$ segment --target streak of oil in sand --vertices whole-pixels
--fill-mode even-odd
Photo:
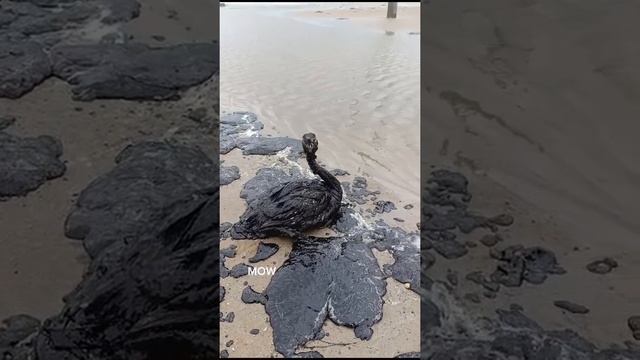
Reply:
[[[387,292],[384,298],[384,315],[381,321],[373,326],[374,336],[368,341],[362,341],[355,337],[352,329],[335,325],[330,321],[326,321],[323,330],[330,335],[319,341],[312,341],[307,343],[304,350],[316,350],[326,357],[346,356],[353,357],[369,357],[373,354],[384,357],[392,357],[404,352],[419,351],[420,345],[420,300],[418,295],[408,290],[400,283],[390,277],[387,281]],[[283,357],[273,349],[273,334],[268,317],[263,306],[247,305],[240,300],[245,282],[256,291],[263,292],[271,280],[270,274],[262,276],[245,276],[238,278],[228,277],[221,280],[221,286],[225,287],[226,293],[220,309],[223,314],[235,313],[234,322],[221,322],[220,350],[227,350],[230,357]],[[276,156],[243,156],[241,150],[237,149],[222,157],[226,166],[239,166],[241,178],[221,188],[220,195],[221,207],[220,222],[236,222],[245,209],[244,201],[239,197],[242,187],[256,172],[259,168],[269,167],[278,161]],[[248,263],[248,259],[256,253],[259,240],[233,240],[227,239],[220,242],[221,249],[236,245],[236,256],[226,260],[225,264],[228,269],[240,263]],[[280,250],[267,260],[250,265],[279,268],[287,258],[291,250],[291,239],[281,238],[269,238],[263,242],[279,244]],[[414,211],[405,211],[401,214],[406,220],[406,224],[415,224],[418,220],[418,205],[414,204]],[[386,252],[374,251],[380,266],[393,262],[391,256]],[[334,235],[328,230],[318,230],[310,234],[318,236]],[[397,201],[391,192],[382,192],[379,196],[392,201]],[[381,218],[391,223],[391,213]],[[260,331],[256,336],[249,333],[253,328]],[[375,180],[371,180],[371,187],[375,189]],[[225,347],[232,340],[232,345]]]
[[[48,182],[27,196],[0,202],[0,248],[0,279],[3,294],[0,298],[0,318],[21,313],[29,314],[41,319],[56,314],[62,306],[62,297],[70,292],[79,283],[88,260],[81,242],[67,239],[63,232],[64,221],[80,191],[92,180],[113,168],[113,159],[126,145],[149,139],[157,139],[186,120],[183,116],[195,101],[187,92],[179,102],[147,102],[112,100],[97,100],[90,102],[73,102],[70,87],[58,79],[50,78],[29,93],[16,100],[0,99],[2,114],[17,117],[17,123],[7,131],[23,136],[51,135],[61,140],[64,147],[63,159],[67,162],[67,171],[63,177]],[[158,46],[173,43],[214,40],[206,14],[214,13],[215,2],[202,0],[189,2],[173,1],[157,2],[141,1],[141,15],[121,29],[138,41]],[[86,38],[91,39],[93,33],[86,33]],[[104,29],[92,29],[101,34]]]

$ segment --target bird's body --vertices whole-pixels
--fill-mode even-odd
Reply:
[[[276,235],[281,235],[294,237],[301,232],[330,225],[334,223],[338,216],[342,198],[342,189],[338,179],[316,163],[315,154],[317,147],[317,141],[314,134],[304,134],[303,139],[303,147],[307,157],[307,161],[313,173],[318,175],[321,179],[304,179],[292,181],[270,191],[266,197],[256,200],[233,227],[231,233],[233,238],[239,239],[246,238],[262,238]]]

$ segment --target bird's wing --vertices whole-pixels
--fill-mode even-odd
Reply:
[[[321,212],[328,202],[330,194],[324,186],[318,182],[305,181],[296,183],[292,182],[287,184],[280,189],[274,192],[269,196],[268,200],[260,204],[263,208],[261,210],[265,216],[269,219],[264,225],[280,225],[286,221],[295,222],[302,218],[307,218],[315,216]]]

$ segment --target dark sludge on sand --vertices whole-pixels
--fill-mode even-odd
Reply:
[[[324,338],[322,327],[327,318],[339,325],[353,328],[355,336],[362,340],[368,340],[374,335],[373,326],[381,320],[387,285],[385,280],[390,277],[404,283],[409,283],[412,290],[417,291],[419,284],[418,232],[410,233],[379,220],[371,229],[359,219],[351,203],[367,204],[372,202],[378,193],[367,190],[366,178],[356,177],[353,183],[337,181],[336,176],[349,174],[341,169],[328,171],[316,163],[318,144],[315,134],[304,134],[301,143],[308,166],[317,178],[310,179],[297,167],[286,169],[274,167],[262,168],[242,186],[241,197],[247,201],[247,209],[236,224],[226,224],[221,237],[241,241],[264,238],[274,235],[290,237],[294,246],[288,257],[271,278],[266,290],[260,294],[247,285],[242,292],[241,301],[247,304],[260,304],[264,306],[273,330],[273,339],[276,351],[287,357],[318,357],[322,355],[316,351],[299,351],[307,342]],[[255,116],[250,113],[233,113],[222,117],[221,123],[233,124],[240,131],[226,130],[231,134],[238,134],[235,143],[243,143],[243,129],[261,129]],[[392,265],[381,268],[373,254],[373,248],[383,251],[388,249],[397,261]],[[303,231],[327,227],[343,235],[328,237],[306,236]],[[286,202],[293,196],[306,198],[306,202]],[[266,244],[260,243],[256,255],[266,251]],[[381,202],[380,208],[396,207],[390,202]],[[289,220],[292,213],[297,215],[296,221]]]
[[[526,315],[522,306],[513,303],[508,309],[497,309],[495,318],[478,317],[464,300],[474,303],[482,302],[481,293],[489,300],[497,298],[503,287],[519,287],[527,283],[534,286],[543,283],[551,276],[561,276],[566,273],[553,252],[543,247],[519,245],[500,246],[502,229],[513,224],[516,220],[509,213],[485,217],[470,209],[472,196],[468,190],[468,180],[462,174],[444,169],[436,169],[427,181],[425,204],[422,210],[427,219],[422,225],[426,252],[407,251],[408,240],[418,236],[393,227],[380,220],[366,228],[356,219],[353,207],[343,205],[332,229],[344,235],[326,238],[298,235],[288,258],[275,274],[264,292],[259,293],[247,286],[242,293],[242,301],[248,304],[262,304],[269,316],[276,350],[285,356],[318,357],[322,355],[315,351],[299,351],[307,342],[323,338],[322,324],[327,318],[340,325],[352,327],[356,336],[364,340],[373,336],[372,328],[382,314],[387,276],[409,284],[412,290],[419,291],[420,275],[425,278],[426,293],[422,293],[421,313],[426,314],[421,323],[427,358],[475,359],[480,358],[503,359],[558,358],[631,360],[640,358],[640,349],[627,341],[623,346],[599,347],[572,330],[547,330]],[[477,270],[465,275],[464,280],[477,284],[480,293],[468,293],[461,299],[453,290],[460,281],[456,274],[449,272],[447,285],[430,279],[427,271],[437,261],[447,261],[466,256],[470,245],[457,239],[459,235],[471,233],[477,229],[491,232],[482,242],[489,248],[495,270],[487,274]],[[296,172],[288,173],[280,169],[261,169],[243,188],[244,197],[249,204],[269,191],[255,195],[259,184],[281,184],[304,175]],[[350,201],[375,201],[375,194],[367,190],[365,178],[356,178],[353,183],[342,184]],[[377,304],[364,313],[352,308],[353,303],[345,301],[345,295],[326,284],[347,284],[358,293],[360,303]],[[372,248],[390,250],[395,260],[392,265],[386,265],[381,272],[371,253]],[[574,313],[586,313],[589,309],[569,301],[557,300],[555,305]],[[418,353],[403,353],[396,357],[416,357]],[[607,259],[606,264],[612,269],[614,262]],[[630,319],[630,328],[637,324]]]
[[[511,226],[516,219],[506,213],[491,217],[479,215],[469,209],[472,196],[468,190],[468,179],[460,173],[445,169],[434,169],[427,181],[423,201],[423,216],[428,220],[422,224],[424,247],[421,274],[425,288],[421,301],[422,357],[433,359],[447,358],[452,359],[552,359],[627,360],[640,359],[640,350],[637,345],[627,341],[624,345],[613,344],[608,347],[598,347],[571,329],[548,330],[526,315],[523,306],[512,303],[508,309],[497,309],[494,317],[481,316],[469,305],[498,298],[503,287],[520,287],[527,283],[534,286],[544,283],[550,276],[561,276],[566,273],[552,251],[541,247],[518,245],[499,246],[497,241],[488,241],[489,236],[500,239],[501,228]],[[460,234],[470,234],[475,228],[484,228],[492,233],[479,240],[489,247],[490,257],[495,263],[494,271],[490,275],[476,270],[464,275],[464,280],[476,284],[478,291],[461,296],[455,291],[460,282],[457,272],[447,271],[446,281],[432,280],[428,271],[438,259],[433,253],[437,253],[444,262],[466,256],[468,251],[459,251],[469,245],[456,240]],[[552,304],[576,316],[589,313],[589,309],[582,305],[562,299]],[[618,265],[611,259],[602,260],[611,268]]]
[[[216,279],[210,275],[216,272],[217,260],[215,254],[219,239],[218,224],[212,220],[218,210],[218,189],[209,185],[216,170],[213,162],[198,149],[158,142],[145,142],[126,148],[119,156],[119,162],[112,171],[98,178],[80,194],[79,201],[67,220],[67,233],[82,240],[91,257],[91,262],[82,282],[65,299],[65,305],[60,313],[35,326],[28,319],[16,318],[2,335],[14,336],[10,342],[0,343],[5,353],[18,359],[36,356],[40,359],[129,359],[162,358],[168,355],[177,358],[217,357],[214,328],[219,318],[210,308],[217,295],[224,296],[224,288],[218,288]],[[160,181],[173,190],[144,186],[148,179]],[[156,207],[149,207],[149,198],[157,199]],[[134,219],[127,215],[132,211],[140,215]],[[185,168],[174,168],[176,163],[183,163]],[[191,173],[187,168],[200,169],[198,173]]]
[[[322,324],[327,318],[340,325],[353,328],[355,336],[364,340],[376,335],[373,329],[384,309],[385,279],[389,277],[410,285],[410,289],[421,294],[421,313],[422,343],[426,358],[479,359],[554,359],[631,360],[640,359],[640,349],[628,340],[624,345],[598,346],[571,329],[548,330],[526,315],[523,307],[517,304],[496,310],[494,317],[479,316],[469,304],[490,301],[502,296],[503,288],[540,285],[552,277],[563,276],[566,272],[552,251],[543,247],[518,244],[501,245],[503,230],[518,220],[508,214],[485,216],[472,210],[468,179],[460,173],[446,169],[434,169],[427,181],[422,211],[427,220],[421,226],[423,251],[419,253],[408,245],[416,243],[420,236],[389,225],[381,219],[366,227],[358,220],[353,206],[343,205],[332,229],[343,235],[324,238],[301,235],[294,239],[293,248],[284,264],[278,269],[265,290],[261,293],[248,286],[242,292],[243,303],[264,305],[273,331],[274,346],[280,354],[292,357],[320,357],[319,351],[301,351],[307,342],[323,338]],[[436,261],[449,261],[467,256],[471,245],[458,239],[463,234],[470,234],[479,229],[489,233],[480,240],[488,249],[493,266],[493,272],[473,271],[467,274],[447,273],[447,281],[432,280],[428,271]],[[305,177],[298,171],[287,172],[281,169],[265,168],[257,171],[256,176],[245,183],[242,193],[248,204],[269,193],[267,183],[279,188],[286,182]],[[352,183],[343,182],[346,198],[353,203],[375,203],[377,194],[367,189],[366,179],[357,176]],[[552,304],[578,316],[589,312],[588,308],[569,300],[559,299]],[[381,272],[371,252],[372,248],[390,251],[394,258],[393,264],[384,266]],[[586,267],[592,272],[605,273],[618,266],[614,259],[607,259]],[[459,296],[455,290],[462,280],[477,285],[478,291]],[[357,292],[359,303],[375,304],[364,313],[345,297]],[[628,326],[636,336],[640,323],[632,316]],[[357,290],[346,294],[331,287],[331,283]],[[398,358],[418,357],[419,353],[401,353]],[[420,277],[427,292],[420,292]],[[601,272],[603,264],[609,268]]]
[[[38,0],[34,1],[3,1],[0,7],[0,98],[20,101],[45,81],[53,77],[70,87],[69,102],[115,99],[131,107],[144,101],[154,105],[169,104],[176,109],[198,103],[198,114],[185,110],[186,122],[175,121],[179,128],[174,135],[141,137],[122,147],[108,170],[88,183],[80,193],[65,222],[58,225],[68,238],[81,240],[90,259],[82,280],[64,299],[64,305],[58,313],[44,320],[23,314],[7,317],[0,326],[0,358],[5,359],[62,359],[75,360],[98,359],[184,359],[215,358],[220,355],[217,337],[218,314],[211,309],[225,293],[215,278],[219,260],[216,254],[219,242],[217,215],[219,211],[218,164],[209,151],[217,136],[217,104],[200,100],[215,90],[219,66],[217,41],[193,41],[158,47],[139,42],[124,32],[124,26],[146,9],[137,0]],[[43,134],[27,137],[13,133],[22,120],[3,113],[0,117],[0,200],[13,201],[14,197],[31,196],[48,182],[61,177],[74,165],[65,159],[67,149],[59,138]],[[97,39],[88,38],[96,31],[105,35]]]

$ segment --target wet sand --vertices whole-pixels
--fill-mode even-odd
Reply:
[[[419,36],[404,32],[386,36],[383,28],[373,28],[359,23],[347,22],[304,16],[305,7],[254,7],[229,4],[221,9],[221,70],[221,108],[230,111],[248,111],[256,113],[265,124],[265,133],[296,138],[307,132],[315,132],[324,150],[323,160],[354,174],[367,174],[406,202],[413,201],[419,197],[419,162],[420,140],[418,130],[420,111],[419,104]],[[415,11],[410,15],[419,22],[419,13]],[[334,5],[322,5],[323,10]]]
[[[404,32],[420,32],[420,7],[414,3],[399,3],[397,11],[397,16],[394,20],[386,18],[387,12],[387,3],[347,3],[328,5],[320,10],[312,10],[300,11],[295,15],[311,19],[334,20],[368,26],[373,30],[381,31]]]
[[[328,169],[345,169],[351,175],[338,177],[340,181],[352,181],[354,176],[365,176],[370,190],[382,192],[377,199],[393,201],[398,209],[379,217],[392,224],[413,232],[419,219],[419,123],[419,36],[398,33],[396,38],[385,34],[384,28],[358,22],[335,24],[334,20],[314,16],[315,7],[257,7],[228,5],[221,9],[221,108],[223,112],[244,111],[254,112],[265,125],[263,135],[286,136],[298,139],[306,132],[315,132],[319,141],[318,158]],[[323,329],[330,334],[322,340],[309,342],[302,351],[315,350],[326,356],[369,357],[373,355],[388,357],[420,349],[419,296],[394,279],[388,278],[382,321],[373,326],[374,335],[370,341],[361,341],[354,336],[353,330],[326,321]],[[227,292],[220,308],[224,316],[233,311],[235,318],[232,323],[221,322],[220,350],[227,350],[230,357],[282,357],[274,348],[271,328],[263,305],[245,304],[239,299],[246,282],[257,292],[264,291],[272,276],[247,276],[237,278],[229,277],[220,280]],[[240,179],[220,188],[221,222],[236,222],[246,208],[245,200],[238,198],[243,185],[261,168],[282,165],[278,156],[243,156],[241,150],[236,149],[221,157],[225,166],[237,166],[240,170]],[[221,240],[221,250],[235,244],[237,256],[224,262],[228,269],[239,263],[246,263],[255,254],[259,240]],[[255,266],[281,266],[291,250],[291,239],[270,238],[262,241],[280,245],[277,254]],[[386,252],[375,252],[381,266],[394,261]],[[331,230],[318,230],[314,234],[320,236],[330,235]],[[259,335],[250,335],[251,329],[260,329]],[[328,4],[321,7],[328,11],[336,5]],[[303,159],[297,162],[304,168],[308,167]],[[402,208],[407,204],[414,205],[410,211]],[[367,10],[358,11],[365,20]],[[396,222],[393,217],[402,218],[403,223]],[[418,11],[412,19],[419,22]],[[358,48],[345,53],[352,45]],[[225,346],[232,339],[234,345]]]
[[[59,79],[50,78],[30,92],[17,100],[0,99],[1,115],[15,116],[18,122],[6,132],[24,136],[51,135],[62,140],[67,170],[63,177],[47,182],[38,189],[21,198],[13,198],[0,203],[0,281],[3,285],[3,294],[0,298],[0,318],[24,312],[43,319],[59,312],[62,306],[62,298],[80,282],[88,259],[80,241],[67,239],[64,235],[64,221],[78,194],[95,178],[113,168],[115,156],[127,145],[143,140],[158,139],[177,126],[190,123],[184,116],[188,108],[200,106],[199,89],[188,90],[181,101],[147,102],[112,100],[97,100],[89,102],[72,101],[70,87]],[[122,30],[139,41],[158,46],[163,44],[214,40],[214,35],[208,28],[212,25],[203,14],[213,14],[216,2],[204,1],[164,1],[162,6],[143,0],[140,17],[125,25]],[[96,32],[84,34],[87,39],[93,39],[105,29],[92,29]],[[163,35],[167,41],[148,41],[152,35]],[[177,13],[177,17],[168,17],[169,8]],[[210,83],[202,86],[214,86]]]
[[[549,329],[571,328],[598,345],[633,340],[626,319],[638,314],[640,301],[640,222],[638,218],[640,196],[637,135],[640,129],[636,119],[639,110],[640,74],[634,64],[639,61],[640,47],[628,35],[640,31],[631,14],[638,13],[638,3],[623,0],[615,8],[599,2],[522,1],[518,2],[488,1],[472,5],[459,1],[434,1],[425,6],[425,22],[429,31],[423,33],[423,46],[430,57],[424,59],[423,96],[424,117],[429,123],[423,126],[423,165],[458,169],[468,176],[475,209],[482,213],[509,212],[515,216],[515,224],[505,231],[503,245],[522,244],[529,246],[539,245],[554,251],[567,274],[550,278],[543,284],[502,290],[497,299],[469,305],[481,314],[492,314],[494,308],[516,303],[523,305],[526,314]],[[475,270],[489,270],[491,261],[486,247],[480,245],[458,261],[448,261],[439,257],[431,270],[434,279],[442,279],[448,268],[455,269],[463,275]],[[586,270],[588,263],[608,256],[616,260],[620,266],[604,276]],[[591,311],[585,315],[565,313],[553,305],[554,300],[570,300],[588,307]],[[476,241],[484,235],[478,231],[460,239]],[[475,287],[462,282],[461,295]]]

